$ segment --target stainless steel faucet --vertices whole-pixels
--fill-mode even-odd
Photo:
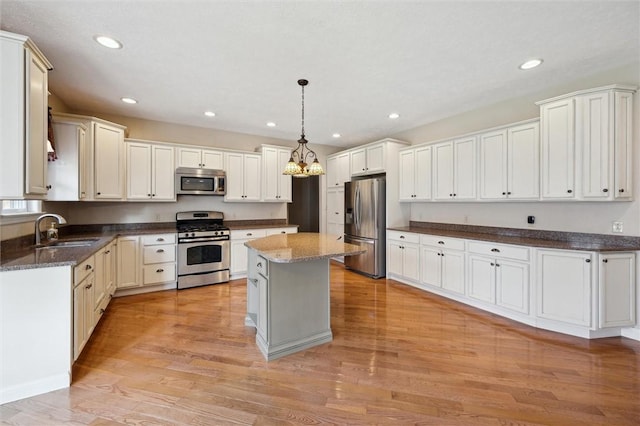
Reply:
[[[49,213],[45,213],[37,218],[35,222],[35,245],[37,246],[41,245],[41,234],[40,227],[41,221],[45,218],[49,217],[54,218],[58,220],[58,224],[67,224],[66,220],[61,216],[57,214]]]

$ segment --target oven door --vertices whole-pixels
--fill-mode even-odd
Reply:
[[[229,269],[230,261],[230,245],[229,240],[219,241],[181,242],[178,245],[178,275],[183,275],[203,273],[221,270]]]

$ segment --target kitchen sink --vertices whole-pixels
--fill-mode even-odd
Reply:
[[[55,241],[41,247],[38,247],[38,249],[67,248],[78,247],[87,247],[92,245],[100,239],[96,238],[90,238],[88,239],[80,239],[61,241]]]

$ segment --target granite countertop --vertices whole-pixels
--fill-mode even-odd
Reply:
[[[249,248],[257,251],[268,260],[277,263],[290,263],[329,258],[337,256],[346,256],[364,253],[365,251],[358,246],[351,244],[345,243],[341,240],[337,240],[335,235],[312,233],[299,233],[295,234],[280,234],[257,239],[250,241],[244,243]]]
[[[457,238],[543,248],[590,251],[630,251],[640,250],[640,237],[619,236],[602,234],[594,234],[508,228],[422,222],[411,222],[409,227],[390,227],[389,230]]]

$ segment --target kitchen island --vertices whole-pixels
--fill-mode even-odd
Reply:
[[[275,235],[246,242],[248,248],[247,311],[244,324],[256,328],[256,342],[260,350],[268,361],[321,344],[331,342],[329,259],[336,256],[347,256],[365,253],[360,247],[337,240],[334,235],[311,233]]]

